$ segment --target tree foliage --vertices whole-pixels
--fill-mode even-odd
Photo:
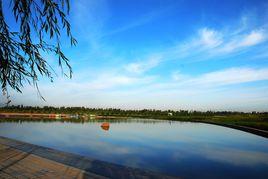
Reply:
[[[24,82],[28,82],[36,87],[39,94],[38,85],[38,80],[40,76],[45,76],[52,80],[55,73],[52,67],[48,63],[44,56],[45,53],[52,53],[57,57],[59,66],[61,67],[62,71],[66,76],[71,78],[72,74],[72,69],[67,58],[64,54],[61,47],[60,38],[61,34],[66,32],[67,36],[70,40],[71,46],[76,45],[77,42],[73,36],[72,36],[70,24],[67,18],[70,10],[69,0],[9,0],[9,9],[12,13],[18,29],[14,31],[13,29],[9,27],[8,22],[5,16],[3,6],[4,3],[0,0],[0,79],[1,87],[4,93],[7,92],[7,88],[10,87],[16,91],[21,92]],[[63,69],[64,65],[68,70],[68,74],[65,74]]]

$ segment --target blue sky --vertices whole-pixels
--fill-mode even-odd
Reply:
[[[59,74],[54,83],[50,83],[48,79],[41,79],[39,84],[41,92],[47,101],[41,101],[33,87],[26,85],[22,95],[11,91],[13,104],[36,105],[107,107],[130,109],[152,108],[161,109],[167,109],[212,110],[267,111],[268,103],[268,2],[259,0],[214,1],[144,0],[72,0],[71,5],[71,13],[69,18],[71,22],[73,33],[78,41],[77,47],[71,48],[68,44],[65,37],[62,38],[64,49],[72,64],[74,75],[72,79],[67,79],[61,76],[54,57],[50,55],[46,55],[49,62],[58,70]]]

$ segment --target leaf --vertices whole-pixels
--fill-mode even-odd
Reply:
[[[18,32],[12,32],[6,22],[2,10],[2,1],[0,0],[0,41],[1,45],[0,50],[0,57],[1,61],[0,68],[0,83],[3,91],[9,87],[19,92],[20,92],[23,87],[24,81],[33,84],[39,93],[38,84],[37,85],[39,75],[45,75],[53,81],[52,74],[57,75],[51,66],[47,62],[42,52],[53,53],[58,57],[60,67],[63,71],[63,65],[67,67],[71,78],[72,71],[69,60],[60,49],[60,42],[61,28],[67,31],[67,35],[70,39],[71,45],[75,45],[78,42],[72,37],[71,30],[71,26],[66,17],[66,8],[68,14],[70,7],[69,0],[11,0],[11,13],[14,17],[14,22],[18,24],[19,30]],[[31,38],[38,37],[38,42],[34,39]],[[55,40],[48,40],[53,38],[56,36]],[[65,63],[61,63],[63,59]]]

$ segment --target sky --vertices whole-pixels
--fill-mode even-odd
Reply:
[[[48,61],[59,73],[52,84],[48,79],[40,79],[39,86],[41,92],[46,101],[40,98],[33,86],[25,85],[22,94],[10,91],[12,104],[48,106],[76,106],[131,109],[144,109],[201,110],[268,111],[268,2],[260,0],[228,0],[222,1],[204,0],[200,1],[192,0],[77,0],[71,0],[71,12],[69,18],[72,27],[72,31],[78,42],[77,47],[71,47],[66,37],[62,37],[63,47],[66,54],[71,60],[74,74],[72,79],[65,78],[57,66],[57,59],[49,54],[45,54]]]

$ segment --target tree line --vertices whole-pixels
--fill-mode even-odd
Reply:
[[[0,107],[0,112],[16,112],[39,113],[54,113],[77,114],[91,114],[107,116],[121,116],[144,117],[148,117],[161,116],[165,117],[167,116],[171,117],[182,116],[190,116],[188,117],[195,116],[229,116],[235,115],[250,116],[268,116],[268,112],[255,112],[257,111],[249,112],[227,111],[207,111],[185,110],[166,110],[146,109],[134,110],[129,109],[107,108],[98,108],[76,107],[61,107],[43,106],[45,107],[33,106],[14,105],[10,106]]]

